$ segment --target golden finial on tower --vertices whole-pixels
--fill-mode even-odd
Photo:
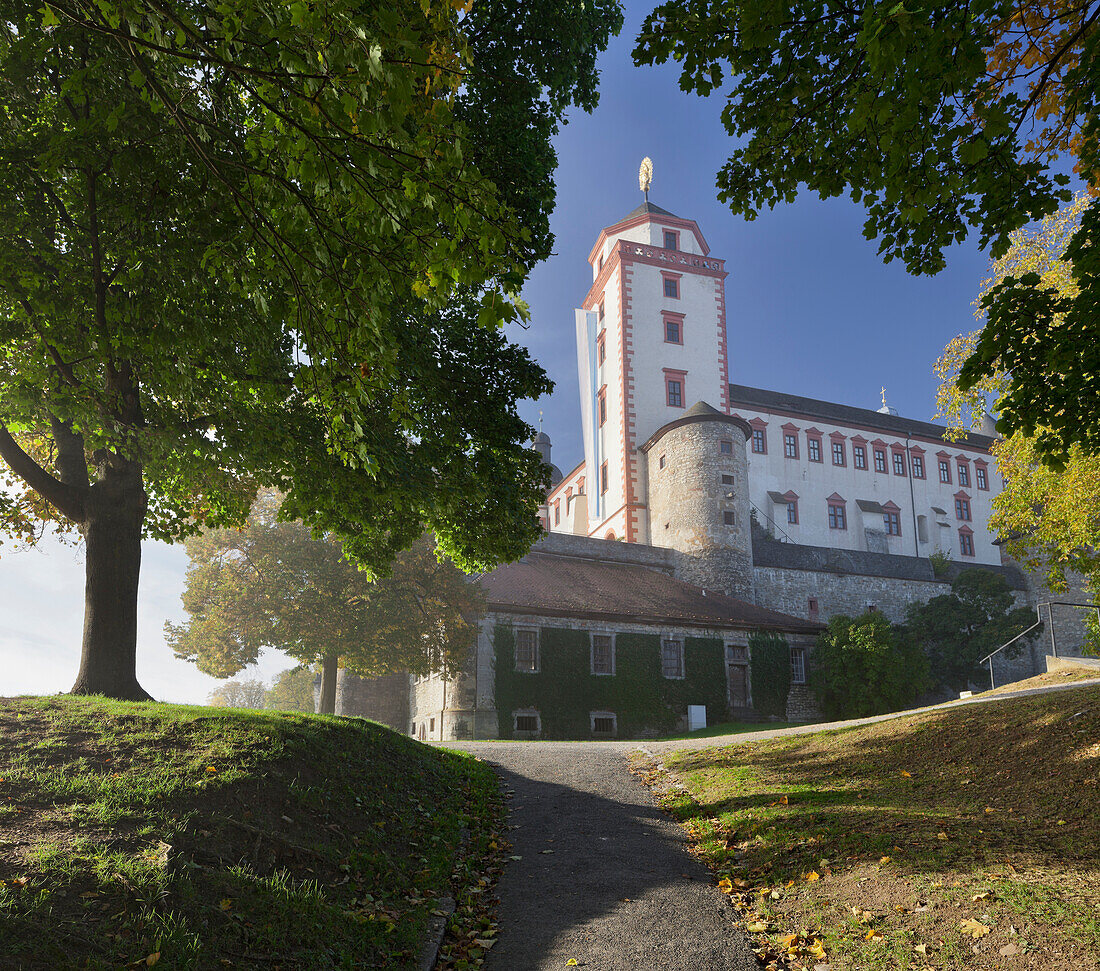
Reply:
[[[653,176],[653,164],[651,159],[647,156],[642,160],[639,171],[639,186],[645,197],[645,201],[648,202],[648,191],[651,185]]]
[[[884,386],[881,389],[881,399],[883,408],[887,407],[885,395],[886,395],[886,390]]]

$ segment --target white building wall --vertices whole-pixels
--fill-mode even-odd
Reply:
[[[776,414],[747,409],[734,402],[731,410],[751,422],[755,418],[766,422],[767,455],[753,452],[749,441],[749,493],[759,521],[781,537],[800,544],[845,549],[869,549],[864,524],[883,529],[882,514],[860,512],[857,500],[898,505],[901,536],[885,536],[886,552],[926,557],[939,547],[957,562],[1000,564],[1002,557],[987,526],[996,492],[994,462],[987,452],[961,443],[944,443],[922,438],[910,440],[910,446],[923,449],[925,479],[893,474],[893,445],[905,446],[905,438],[872,429],[828,423],[815,418]],[[847,530],[829,528],[826,499],[835,494],[845,499]],[[785,504],[774,504],[768,493],[797,493],[799,524],[788,524]],[[785,457],[783,424],[798,425],[799,458]],[[852,442],[856,435],[866,439],[868,470],[855,469]],[[807,429],[818,429],[821,434],[821,463],[809,461]],[[846,466],[833,465],[831,433],[843,433]],[[973,530],[974,557],[962,556],[958,528],[965,526]],[[937,453],[949,452],[952,483],[939,483]],[[971,521],[957,518],[954,499],[960,490],[969,496]],[[988,462],[988,490],[978,490],[974,462],[978,458]],[[875,472],[873,450],[878,440],[885,443],[887,473]],[[914,508],[916,516],[926,516],[927,541],[914,543]],[[961,486],[958,478],[958,456],[969,457],[970,486]],[[933,506],[945,510],[943,515],[933,512]]]

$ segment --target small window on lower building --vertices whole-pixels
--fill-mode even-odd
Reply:
[[[736,524],[735,517],[735,511],[723,511],[723,524],[729,526],[733,526]]]
[[[539,669],[539,650],[538,629],[517,629],[514,634],[515,652],[515,669],[520,672],[537,673]]]
[[[720,440],[720,454],[732,454],[733,449],[731,440]]]
[[[727,474],[722,474],[721,480],[723,485],[734,485],[734,476]]]
[[[662,454],[659,458],[659,469],[664,469],[666,464],[666,456]]]
[[[591,674],[596,675],[612,675],[614,671],[613,639],[611,635],[601,634],[593,634],[591,644]]]
[[[518,734],[538,734],[541,730],[541,723],[539,714],[536,712],[516,712],[513,717],[514,719],[514,731]]]
[[[617,733],[617,721],[615,713],[605,712],[590,712],[592,735],[614,737]]]
[[[675,679],[684,678],[683,640],[668,638],[662,640],[662,677]]]
[[[792,647],[790,650],[791,668],[791,680],[792,684],[804,684],[806,681],[805,668],[805,648]]]
[[[959,530],[960,552],[962,556],[975,556],[972,534],[963,530]]]

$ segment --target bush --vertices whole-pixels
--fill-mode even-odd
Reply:
[[[917,643],[904,629],[895,629],[881,612],[870,611],[856,618],[836,616],[830,620],[826,631],[821,634],[811,660],[810,683],[823,713],[830,718],[860,717],[903,709],[914,701],[927,684],[929,666],[927,659]]]
[[[760,714],[785,719],[791,676],[790,650],[786,640],[780,635],[775,633],[755,632],[750,635],[748,642],[751,672],[751,686],[753,706]]]

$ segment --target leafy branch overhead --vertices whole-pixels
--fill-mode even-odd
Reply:
[[[1100,49],[1100,4],[1092,0],[1006,0],[836,3],[801,0],[778,5],[766,0],[680,0],[658,6],[642,25],[634,55],[638,63],[680,62],[682,88],[705,95],[729,84],[722,124],[740,142],[718,175],[719,198],[750,220],[763,208],[792,201],[803,186],[825,198],[847,194],[868,212],[863,231],[886,261],[900,258],[912,273],[935,273],[945,266],[944,251],[974,231],[996,258],[1008,251],[1012,231],[1051,214],[1070,199],[1070,177],[1054,165],[1062,154],[1072,156],[1077,173],[1094,192],[1100,187]],[[1057,463],[1075,443],[1094,453],[1100,446],[1100,393],[1096,387],[1100,278],[1100,210],[1095,202],[1084,214],[1068,253],[1078,288],[1074,296],[1056,295],[1031,276],[1006,280],[988,297],[988,325],[960,375],[966,388],[1001,370],[1010,375],[999,403],[999,431],[1036,433],[1040,455]]]

